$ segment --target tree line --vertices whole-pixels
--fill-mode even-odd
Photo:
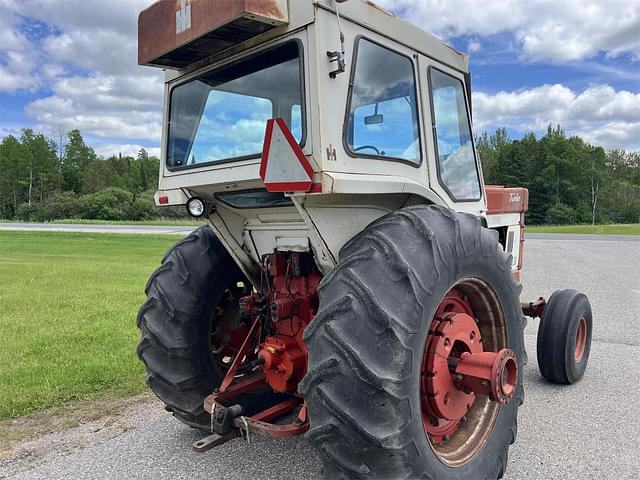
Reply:
[[[156,208],[152,197],[157,187],[159,160],[141,149],[136,157],[117,155],[102,160],[84,141],[79,130],[73,130],[57,142],[40,133],[24,128],[19,138],[7,136],[0,143],[0,218],[34,221],[75,218],[110,220],[136,220],[184,217],[184,209],[177,207]],[[590,145],[577,136],[567,137],[561,127],[550,127],[541,139],[531,133],[518,140],[511,140],[503,127],[491,135],[486,132],[476,138],[476,146],[481,159],[486,183],[508,186],[522,186],[529,189],[530,205],[526,220],[531,224],[615,223],[640,223],[640,152],[628,152],[619,149],[609,151]]]
[[[518,140],[511,140],[505,128],[498,129],[492,136],[485,132],[476,139],[476,146],[481,159],[486,184],[527,187],[529,191],[529,210],[527,214],[527,224],[640,223],[640,152],[627,152],[621,149],[606,151],[601,147],[592,146],[577,136],[567,137],[560,126],[555,127],[549,126],[545,135],[538,139],[533,132]]]
[[[73,130],[57,142],[40,133],[35,133],[30,129],[23,129],[19,138],[7,136],[0,143],[0,218],[30,221],[45,221],[74,218],[106,220],[143,220],[164,217],[172,218],[185,216],[184,210],[173,207],[160,209],[155,207],[153,197],[158,185],[159,160],[141,149],[136,157],[118,155],[103,159],[98,157],[93,149],[85,143],[79,130]]]

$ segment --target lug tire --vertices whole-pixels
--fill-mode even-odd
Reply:
[[[499,246],[497,233],[482,227],[479,218],[435,206],[416,206],[399,210],[375,221],[342,248],[338,265],[321,282],[319,312],[304,333],[310,356],[308,373],[298,388],[308,403],[311,428],[307,435],[320,453],[326,478],[348,478],[495,479],[501,477],[506,469],[508,446],[515,441],[518,409],[523,400],[522,367],[526,359],[523,337],[524,321],[518,300],[521,288],[511,273],[511,259]],[[452,467],[442,462],[431,445],[423,427],[420,398],[421,361],[426,337],[436,309],[442,298],[457,281],[471,277],[481,279],[495,292],[504,312],[509,347],[516,353],[518,360],[518,385],[512,402],[499,408],[494,425],[481,449],[464,465]]]
[[[539,368],[542,375],[551,382],[559,384],[574,384],[583,377],[587,366],[590,350],[593,321],[591,308],[587,297],[583,294],[571,289],[554,291],[545,307],[539,326],[537,338],[537,356]],[[582,342],[583,346],[579,362],[576,358],[576,346],[581,318],[586,328],[586,334]]]
[[[197,229],[170,249],[163,259],[160,266],[151,276],[145,288],[147,299],[140,309],[137,319],[137,324],[141,331],[141,340],[137,349],[138,356],[146,368],[148,385],[174,416],[187,425],[204,430],[210,431],[210,416],[203,408],[203,399],[217,388],[222,380],[223,374],[213,361],[210,351],[210,338],[215,310],[226,288],[243,278],[237,266],[208,226],[204,226]],[[243,408],[248,412],[272,402],[271,393],[262,392],[241,397]]]

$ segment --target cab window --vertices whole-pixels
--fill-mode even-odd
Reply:
[[[440,181],[454,199],[465,201],[478,200],[480,196],[480,185],[472,140],[469,120],[462,82],[458,79],[431,67],[430,72],[433,124],[436,141],[438,172]]]
[[[290,41],[257,54],[207,72],[172,89],[170,104],[167,164],[170,170],[182,168],[187,168],[248,158],[258,158],[262,152],[265,126],[268,119],[281,116],[293,131],[297,141],[302,145],[304,141],[305,127],[303,111],[302,48],[298,41]]]
[[[345,135],[345,143],[350,154],[354,156],[396,159],[418,165],[421,159],[420,152],[418,119],[416,103],[416,89],[413,65],[411,59],[364,39],[359,39],[356,48],[356,64],[352,75]]]

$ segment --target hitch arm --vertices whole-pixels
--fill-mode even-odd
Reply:
[[[526,316],[533,318],[542,318],[546,304],[546,300],[542,297],[539,297],[535,302],[521,303],[522,312]]]

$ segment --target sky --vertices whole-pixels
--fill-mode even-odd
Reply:
[[[513,139],[532,131],[542,135],[549,124],[560,124],[570,136],[575,133],[594,145],[640,151],[640,0],[377,0],[378,4],[470,54],[473,77],[474,130],[478,133],[506,126]],[[21,128],[31,128],[57,139],[65,131],[77,128],[100,156],[119,153],[135,155],[141,146],[158,156],[161,133],[163,86],[161,70],[137,66],[137,13],[152,2],[143,0],[0,0],[0,137],[19,134]]]

